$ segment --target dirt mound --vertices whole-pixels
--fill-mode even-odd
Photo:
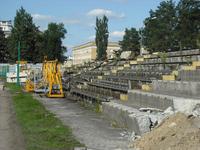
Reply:
[[[139,148],[141,150],[200,150],[200,119],[192,116],[187,116],[181,113],[176,113],[178,114],[173,115],[166,119],[157,127],[150,132],[146,134],[141,138],[134,141],[134,144],[135,148]]]

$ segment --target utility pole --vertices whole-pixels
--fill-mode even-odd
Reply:
[[[18,55],[17,68],[17,85],[20,85],[20,81],[19,77],[20,73],[20,65],[19,67],[20,63],[20,41],[18,41]]]

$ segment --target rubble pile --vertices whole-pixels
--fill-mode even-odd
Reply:
[[[141,138],[137,139],[133,142],[134,148],[141,150],[199,150],[200,148],[200,118],[196,117],[192,115],[186,116],[185,114],[181,113],[177,113],[175,114],[170,116],[165,119],[156,127],[150,132],[143,135]]]

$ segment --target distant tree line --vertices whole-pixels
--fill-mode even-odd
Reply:
[[[64,55],[67,49],[63,46],[62,39],[64,39],[67,32],[62,23],[59,24],[55,23],[49,23],[48,25],[48,29],[42,32],[39,29],[33,22],[33,20],[32,16],[28,13],[26,11],[22,6],[18,11],[17,9],[16,15],[14,19],[14,24],[11,31],[11,35],[7,38],[6,39],[1,29],[0,30],[0,62],[12,62],[14,63],[17,59],[17,52],[18,42],[20,42],[21,50],[21,59],[26,61],[35,63],[42,62],[45,55],[50,60],[57,59],[61,62],[65,60],[66,59]]]
[[[125,35],[123,36],[123,40],[119,42],[121,47],[122,51],[132,51],[135,56],[139,55],[141,46],[150,52],[163,52],[179,50],[188,49],[200,48],[200,0],[180,0],[177,5],[173,0],[168,0],[160,3],[156,10],[150,10],[150,16],[144,20],[144,27],[138,30],[135,28],[125,29]],[[103,40],[102,36],[108,38],[107,32],[108,33],[107,29],[106,25],[108,20],[102,25],[97,17],[96,34],[96,40],[98,55],[97,59],[104,58],[99,51],[106,51],[102,47],[107,44],[107,40]],[[102,44],[97,41],[102,41]],[[99,32],[101,31],[107,31],[105,32]]]

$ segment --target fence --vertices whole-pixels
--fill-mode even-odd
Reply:
[[[5,78],[7,73],[8,71],[9,73],[9,65],[7,64],[0,64],[0,76],[1,78]]]

